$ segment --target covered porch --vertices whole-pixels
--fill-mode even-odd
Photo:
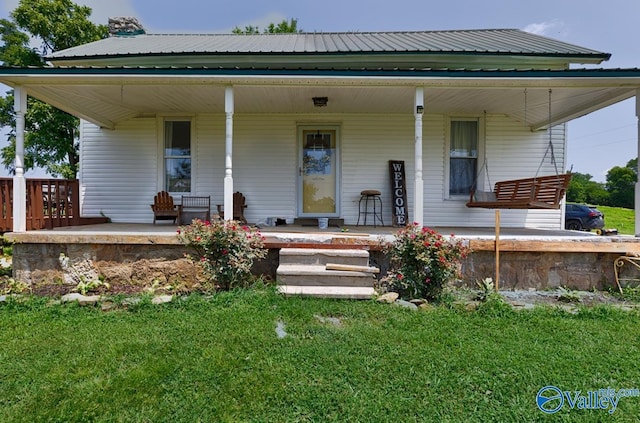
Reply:
[[[214,203],[224,204],[225,211],[233,210],[233,192],[239,189],[247,195],[249,220],[255,223],[272,216],[311,217],[303,208],[302,182],[295,179],[301,168],[296,162],[296,128],[330,128],[346,140],[338,154],[342,176],[336,178],[335,207],[329,214],[351,224],[357,220],[357,194],[365,188],[381,188],[385,202],[385,222],[391,222],[391,188],[383,165],[390,159],[407,159],[407,220],[430,226],[491,226],[493,210],[469,210],[463,205],[469,196],[448,195],[448,168],[441,163],[449,158],[440,156],[447,142],[446,123],[451,115],[479,118],[486,144],[476,157],[479,165],[490,156],[494,173],[491,179],[480,175],[478,184],[488,189],[495,180],[534,176],[540,163],[543,173],[564,172],[566,142],[563,123],[633,96],[637,98],[640,76],[638,70],[520,70],[516,71],[384,70],[343,71],[317,70],[280,71],[243,69],[232,72],[224,69],[94,68],[4,70],[2,80],[16,89],[17,136],[15,189],[13,206],[14,232],[26,231],[26,189],[22,169],[23,120],[27,94],[39,98],[84,119],[87,138],[106,137],[100,141],[105,148],[139,150],[143,144],[158,157],[126,156],[128,172],[124,167],[98,182],[85,164],[99,160],[98,156],[84,157],[85,166],[80,175],[80,209],[83,217],[100,217],[103,212],[116,223],[151,221],[148,205],[154,194],[163,188],[162,150],[146,138],[136,138],[137,127],[145,124],[145,137],[161,133],[157,123],[167,116],[193,117],[195,128],[216,128],[198,135],[198,156],[193,158],[201,172],[193,177],[192,194],[211,196]],[[562,210],[541,213],[522,211],[507,214],[504,226],[562,228]],[[549,143],[557,147],[558,163],[544,161],[543,150]],[[328,98],[326,105],[318,108],[311,100],[315,97]],[[640,207],[636,201],[636,228],[640,228]],[[523,157],[526,149],[527,163],[514,163],[514,157]],[[146,173],[132,172],[137,164]],[[256,121],[265,132],[256,132]],[[110,135],[118,141],[110,147]],[[370,133],[377,137],[369,142]]]

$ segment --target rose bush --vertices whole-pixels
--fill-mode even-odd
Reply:
[[[387,286],[388,290],[398,292],[404,299],[421,298],[433,300],[438,299],[444,286],[451,280],[460,275],[461,261],[470,252],[468,247],[460,240],[456,240],[452,234],[448,239],[434,230],[414,223],[398,231],[395,235],[394,241],[386,243],[384,250],[390,261],[389,270],[383,281]]]
[[[264,246],[264,238],[257,229],[239,223],[235,221],[225,221],[219,220],[211,222],[194,219],[190,225],[181,226],[177,232],[181,242],[195,250],[196,255],[187,255],[191,260],[201,265],[204,273],[211,284],[210,288],[217,290],[227,290],[241,285],[249,279],[251,268],[254,260],[264,258],[268,252]]]

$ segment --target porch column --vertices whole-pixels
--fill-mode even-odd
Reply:
[[[640,236],[640,180],[635,185],[635,201],[634,205],[635,211],[635,236],[638,237]],[[636,89],[636,105],[637,129],[638,134],[637,137],[637,144],[636,157],[640,156],[640,89]],[[640,170],[640,163],[639,161],[637,170]]]
[[[423,214],[423,203],[424,199],[423,188],[423,171],[422,148],[422,138],[423,126],[422,119],[424,108],[424,96],[423,87],[416,87],[415,96],[415,105],[414,109],[415,123],[415,156],[414,161],[415,171],[414,194],[414,202],[413,221],[422,226],[424,221]]]
[[[27,101],[26,88],[18,86],[14,88],[14,109],[16,117],[16,130],[15,135],[16,139],[15,154],[15,174],[13,180],[13,232],[26,232],[26,184],[24,174],[24,147],[25,125],[25,115],[27,108]]]
[[[233,87],[230,86],[225,88],[225,108],[226,120],[225,165],[224,190],[224,220],[233,220],[233,188],[232,165],[233,131],[234,97]]]

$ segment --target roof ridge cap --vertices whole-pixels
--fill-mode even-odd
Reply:
[[[356,30],[350,31],[307,31],[291,33],[271,33],[243,34],[216,32],[171,33],[167,32],[152,33],[148,32],[145,34],[135,35],[138,36],[242,36],[246,37],[259,36],[289,36],[312,35],[336,35],[340,34],[357,35],[380,34],[410,34],[433,33],[450,33],[473,32],[503,32],[512,31],[527,32],[520,29],[514,28],[483,28],[479,29],[456,29],[434,30],[405,30],[377,31],[360,31]]]

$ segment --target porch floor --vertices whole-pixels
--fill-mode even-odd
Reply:
[[[8,233],[7,235],[36,237],[50,235],[68,236],[73,235],[155,235],[160,236],[175,235],[179,227],[178,225],[162,223],[157,224],[145,223],[108,223],[88,225],[61,227],[49,230],[45,229],[31,231],[21,234]],[[378,238],[382,236],[392,236],[400,228],[389,226],[365,226],[345,225],[340,228],[330,227],[326,229],[321,229],[316,226],[290,225],[259,227],[260,231],[267,237],[272,236],[330,237],[341,236],[352,237],[357,236]],[[500,228],[500,237],[506,239],[586,239],[596,239],[601,238],[594,233],[563,230],[557,230],[526,228],[506,228]],[[443,235],[455,234],[456,237],[467,238],[494,238],[496,229],[492,227],[431,227]],[[629,236],[618,235],[615,237],[628,238],[634,238]]]
[[[49,230],[29,231],[25,233],[9,233],[5,234],[8,239],[15,242],[29,243],[130,244],[179,244],[176,234],[178,226],[170,224],[108,223],[103,224],[66,227]],[[640,238],[626,235],[599,236],[594,233],[573,231],[523,228],[500,228],[500,251],[571,251],[623,253],[640,252]],[[301,246],[319,244],[346,244],[378,246],[382,240],[391,240],[399,228],[387,226],[355,226],[347,225],[341,228],[320,229],[314,226],[285,225],[260,228],[269,248],[279,248],[297,245]],[[495,229],[491,227],[432,227],[443,235],[455,234],[455,237],[467,240],[473,250],[495,250]]]

